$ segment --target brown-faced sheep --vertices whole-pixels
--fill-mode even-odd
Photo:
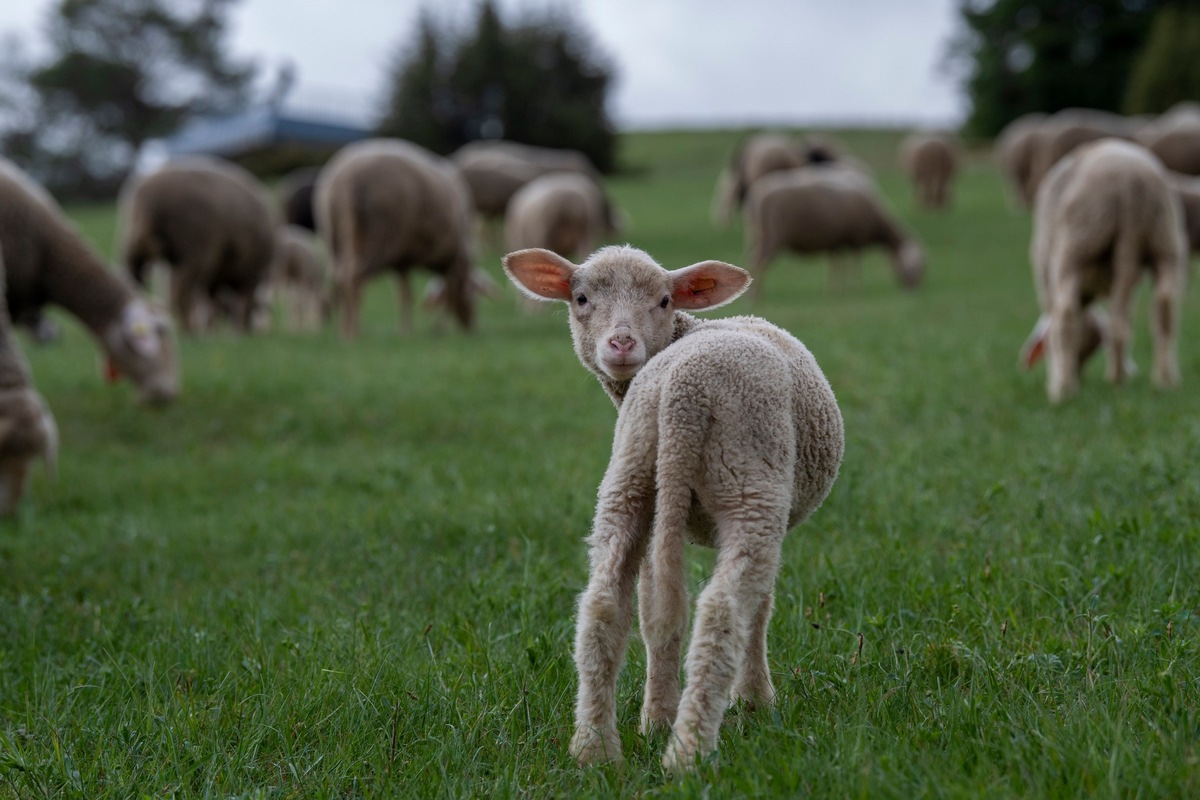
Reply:
[[[916,238],[892,214],[872,180],[858,171],[847,167],[804,167],[766,175],[750,187],[745,206],[745,225],[750,270],[760,284],[768,263],[783,249],[802,254],[828,253],[832,255],[848,252],[856,256],[863,249],[880,246],[888,251],[901,286],[912,288],[919,284],[924,274],[924,253]]]
[[[358,334],[361,293],[366,280],[389,269],[396,272],[399,280],[401,330],[410,331],[412,326],[412,297],[408,271],[419,265],[444,278],[447,304],[464,329],[472,328],[475,301],[469,284],[474,262],[471,199],[466,185],[454,164],[408,141],[389,139],[375,139],[352,144],[342,149],[319,174],[316,192],[317,226],[333,257],[335,292],[343,335],[350,339]]]
[[[1107,140],[1084,146],[1055,166],[1039,189],[1036,199],[1031,257],[1035,284],[1042,315],[1021,352],[1025,366],[1032,366],[1044,352],[1047,362],[1047,392],[1051,402],[1058,403],[1077,391],[1082,363],[1101,341],[1108,345],[1107,377],[1114,383],[1122,382],[1132,367],[1128,352],[1133,291],[1144,270],[1153,275],[1154,289],[1151,312],[1155,354],[1151,376],[1156,386],[1175,386],[1179,380],[1176,344],[1186,265],[1182,212],[1160,161],[1142,146],[1123,141]],[[1109,319],[1092,312],[1092,302],[1109,298]]]
[[[1141,128],[1135,138],[1154,153],[1168,170],[1189,175],[1200,175],[1200,104],[1187,102],[1179,104],[1161,116]]]
[[[228,312],[237,328],[246,333],[253,331],[259,288],[267,281],[274,256],[276,220],[267,193],[257,179],[245,169],[221,159],[195,156],[172,161],[152,173],[132,178],[122,190],[119,205],[121,227],[120,250],[125,265],[137,283],[145,284],[149,267],[161,261],[171,270],[170,292],[172,309],[184,331],[191,333],[203,327],[205,307]]]
[[[607,202],[603,190],[591,177],[576,173],[558,173],[542,176],[528,183],[514,194],[509,204],[505,219],[506,245],[510,251],[538,247],[551,250],[566,258],[575,258],[592,252],[605,234],[615,232],[608,229],[606,209]]]
[[[960,155],[960,144],[954,135],[943,132],[925,132],[911,134],[903,140],[900,146],[900,161],[914,188],[918,204],[927,210],[945,210],[951,204],[953,182],[959,167]]]
[[[44,459],[51,473],[57,458],[58,434],[54,418],[44,400],[33,386],[28,366],[17,345],[5,303],[0,303],[0,515],[8,515],[14,512],[25,492],[31,463],[38,458]],[[0,251],[0,295],[4,286],[3,257]]]
[[[531,298],[567,302],[574,347],[583,365],[596,376],[618,409],[610,462],[600,487],[589,547],[590,575],[579,602],[574,654],[579,680],[571,754],[582,764],[621,759],[615,695],[633,618],[635,580],[641,632],[647,651],[647,674],[640,722],[643,733],[670,730],[663,764],[674,771],[686,770],[716,749],[720,724],[732,698],[767,706],[775,697],[767,660],[767,632],[784,535],[820,507],[837,477],[844,450],[844,424],[833,392],[812,354],[791,334],[755,316],[703,321],[685,312],[715,308],[737,297],[750,281],[746,271],[711,260],[669,272],[640,250],[619,246],[602,248],[579,267],[547,250],[522,250],[505,256],[503,268],[516,285]],[[686,685],[680,691],[680,657],[687,626],[688,603],[684,548],[688,540],[717,550],[712,577],[696,601],[695,622],[686,657]]]
[[[169,402],[179,394],[179,373],[173,337],[167,319],[108,268],[75,228],[70,224],[50,195],[6,160],[0,159],[0,243],[6,266],[5,285],[10,318],[23,318],[49,304],[58,305],[73,315],[95,336],[108,358],[108,376],[113,379],[124,373],[130,377],[143,401],[154,405]]]

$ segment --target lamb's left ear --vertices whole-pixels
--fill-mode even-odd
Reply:
[[[705,261],[672,272],[672,301],[677,308],[688,310],[704,310],[718,307],[734,300],[748,287],[752,279],[747,270],[719,261]]]

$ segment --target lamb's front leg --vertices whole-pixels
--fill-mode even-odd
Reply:
[[[675,720],[680,699],[680,660],[688,613],[688,599],[683,561],[685,518],[671,528],[655,523],[655,533],[650,554],[643,561],[638,587],[640,627],[647,653],[647,676],[640,725],[643,735],[670,728]]]
[[[647,498],[638,498],[617,492],[605,493],[603,489],[589,546],[591,570],[588,585],[580,597],[575,644],[575,660],[579,681],[576,709],[576,728],[568,750],[581,765],[622,759],[616,726],[616,682],[625,656],[632,620],[635,577],[646,546],[650,506]]]
[[[767,660],[767,631],[773,608],[773,591],[769,591],[760,603],[753,619],[746,651],[734,688],[734,699],[740,699],[752,707],[767,706],[773,702],[775,694]]]

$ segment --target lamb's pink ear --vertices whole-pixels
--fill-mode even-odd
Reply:
[[[719,261],[705,261],[671,272],[673,284],[672,301],[677,308],[688,310],[704,310],[718,307],[734,300],[750,285],[751,277],[747,270]]]
[[[569,301],[571,297],[570,279],[577,268],[573,263],[549,250],[535,248],[516,251],[503,257],[503,267],[510,280],[524,293],[535,299]]]
[[[1043,314],[1037,322],[1022,348],[1021,355],[1021,362],[1025,369],[1032,369],[1044,354],[1046,339],[1050,323],[1049,315]]]

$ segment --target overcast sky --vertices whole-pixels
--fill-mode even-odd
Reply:
[[[619,71],[609,108],[618,125],[629,126],[847,122],[939,124],[959,120],[965,105],[955,81],[939,68],[955,24],[956,0],[499,0],[502,11],[567,7],[580,19]],[[232,47],[236,55],[255,58],[267,78],[289,59],[296,66],[297,82],[293,97],[298,103],[367,113],[382,94],[383,76],[393,55],[410,40],[420,7],[428,6],[450,19],[470,20],[477,0],[241,0],[231,15]],[[0,0],[0,33],[16,33],[34,41],[52,0]]]

